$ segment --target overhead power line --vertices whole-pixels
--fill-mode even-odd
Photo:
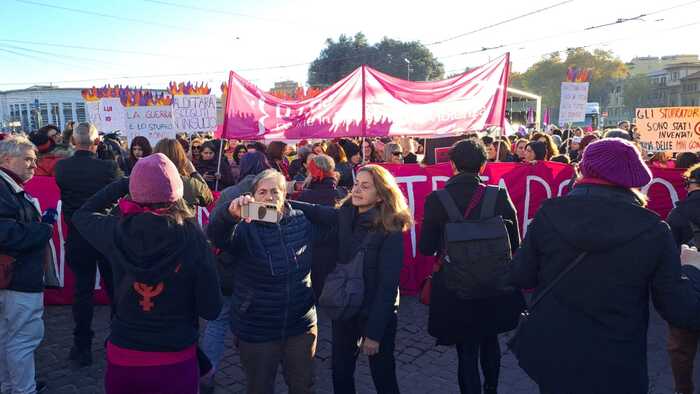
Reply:
[[[0,42],[7,42],[32,45],[65,48],[95,51],[113,53],[131,54],[147,56],[159,57],[188,59],[192,57],[181,56],[169,54],[149,52],[136,51],[111,48],[101,48],[85,46],[56,43],[21,40],[7,39],[0,39]]]
[[[615,25],[624,23],[632,21],[644,21],[643,18],[665,12],[675,9],[683,7],[696,3],[700,2],[700,0],[695,0],[685,3],[676,5],[662,9],[647,13],[643,13],[637,16],[629,18],[618,18],[616,21],[608,23],[595,26],[587,27],[583,30],[592,30]]]
[[[78,13],[111,19],[143,24],[176,30],[191,30],[184,26],[179,26],[162,23],[151,20],[146,20],[134,18],[118,16],[114,15],[81,9],[61,6],[30,0],[14,0],[20,3],[62,10],[63,11]]]
[[[429,46],[442,44],[446,42],[452,41],[463,37],[511,22],[526,17],[541,13],[560,6],[573,2],[575,0],[567,0],[555,4],[520,15],[501,21],[488,25],[479,28],[465,33],[461,34],[437,41],[425,45]]]

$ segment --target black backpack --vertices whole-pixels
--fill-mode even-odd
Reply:
[[[469,208],[466,214],[462,215],[454,201],[446,190],[439,190],[435,192],[449,217],[444,229],[444,248],[441,269],[445,287],[462,299],[477,299],[491,297],[505,294],[511,290],[504,287],[504,280],[508,272],[512,257],[509,236],[503,218],[494,212],[499,191],[498,187],[481,185],[481,189],[477,188],[470,207],[476,206],[481,191],[483,195],[480,215],[478,220],[468,220],[464,218],[469,215]]]
[[[358,314],[363,306],[365,289],[364,276],[364,255],[372,233],[368,233],[364,238],[359,249],[353,258],[346,263],[338,263],[333,271],[327,276],[320,296],[318,302],[319,307],[327,313],[332,320],[346,320],[351,318]]]

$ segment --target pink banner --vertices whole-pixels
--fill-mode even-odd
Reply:
[[[231,70],[229,79],[223,133],[226,138],[243,139],[276,139],[331,138],[353,136],[377,136],[408,135],[426,137],[439,137],[469,130],[481,130],[490,125],[503,126],[509,70],[509,54],[455,77],[441,81],[427,82],[413,82],[392,77],[366,66],[362,66],[315,97],[300,101],[288,101],[269,95]]]
[[[488,184],[497,184],[507,188],[518,212],[521,237],[526,231],[527,225],[532,219],[544,199],[566,195],[573,171],[569,165],[551,162],[542,162],[535,165],[504,163],[488,164],[482,177]],[[421,256],[417,250],[417,244],[421,229],[425,197],[432,191],[442,187],[452,174],[448,163],[422,167],[418,165],[407,164],[401,165],[385,165],[395,176],[407,200],[415,219],[415,225],[406,233],[404,242],[405,258],[404,267],[401,274],[401,289],[404,294],[415,294],[424,278],[431,272],[434,259]],[[668,169],[652,169],[654,176],[652,183],[643,190],[650,197],[649,208],[665,218],[675,202],[686,197],[686,192],[682,185],[682,170]],[[72,304],[73,276],[65,261],[64,242],[66,235],[66,227],[62,226],[55,230],[51,245],[56,258],[58,275],[63,287],[59,289],[50,289],[46,291],[46,303],[51,304]],[[35,177],[27,186],[28,192],[38,200],[43,210],[54,206],[61,214],[60,193],[52,177]],[[208,222],[209,210],[201,207],[198,211],[197,220],[204,225]],[[103,291],[99,290],[96,295],[99,302],[107,301]]]

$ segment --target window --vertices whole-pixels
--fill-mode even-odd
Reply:
[[[27,110],[27,105],[25,104],[21,104],[21,117],[22,127],[25,131],[29,129],[29,114]]]
[[[76,112],[77,122],[85,122],[86,120],[85,104],[83,103],[75,103]]]
[[[48,124],[49,122],[48,104],[46,103],[41,103],[39,109],[40,107],[40,111],[41,117],[39,118],[38,127],[42,127]]]
[[[677,71],[673,71],[675,72],[672,72],[671,76],[671,80],[674,81],[678,79],[679,77],[679,72]]]
[[[60,116],[59,104],[57,103],[51,103],[51,115],[53,124],[57,126],[60,130],[62,127]]]
[[[63,117],[65,122],[73,121],[73,108],[72,103],[64,103],[66,102],[62,103],[63,113]]]

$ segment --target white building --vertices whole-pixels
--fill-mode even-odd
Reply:
[[[18,128],[25,131],[32,131],[48,124],[53,124],[63,129],[66,123],[71,120],[80,122],[86,120],[85,102],[81,94],[82,88],[60,88],[52,86],[33,86],[27,89],[4,91],[0,91],[0,129]]]

